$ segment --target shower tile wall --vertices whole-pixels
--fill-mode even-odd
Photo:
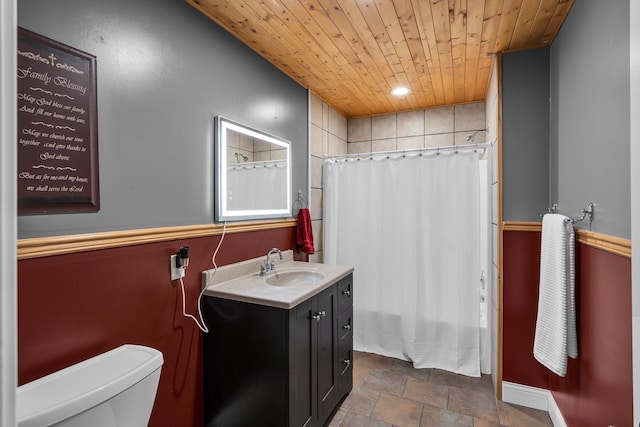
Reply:
[[[485,102],[474,103],[374,116],[355,118],[348,120],[348,154],[421,148],[467,144],[466,138],[479,131],[474,138],[474,142],[483,144],[486,140],[484,129],[486,129]]]
[[[359,118],[347,119],[312,93],[311,98],[311,155],[310,174],[311,184],[310,205],[316,253],[309,258],[313,262],[322,262],[322,158],[326,156],[383,151],[388,151],[465,144],[467,137],[479,131],[474,138],[475,143],[483,143],[488,141],[484,131],[487,127],[484,102],[443,107]]]
[[[342,155],[347,154],[347,119],[319,98],[312,92],[310,101],[311,121],[311,145],[310,174],[311,186],[310,203],[315,251],[308,259],[312,262],[323,262],[322,251],[323,247],[322,234],[322,158],[327,155]]]

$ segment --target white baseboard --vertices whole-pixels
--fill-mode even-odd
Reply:
[[[555,401],[551,392],[549,390],[549,408],[548,412],[553,423],[554,427],[568,427]]]
[[[549,390],[503,381],[502,384],[502,399],[504,402],[518,405],[540,410],[547,411],[553,423],[554,427],[567,427],[565,422],[552,394]]]

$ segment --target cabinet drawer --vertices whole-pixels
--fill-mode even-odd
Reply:
[[[338,335],[341,342],[348,335],[352,334],[353,324],[352,320],[353,316],[353,308],[352,306],[342,313],[338,319]]]
[[[340,342],[339,351],[338,366],[339,378],[338,382],[340,390],[340,395],[342,395],[350,392],[353,386],[353,351],[352,347],[353,339],[351,334],[349,334]]]
[[[353,275],[351,274],[346,277],[340,280],[337,285],[338,295],[338,313],[342,313],[344,311],[348,308],[352,306],[353,294]]]

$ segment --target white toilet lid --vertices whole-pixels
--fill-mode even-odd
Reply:
[[[17,392],[17,420],[20,426],[32,425],[37,426],[48,425],[70,417],[95,406],[123,391],[140,381],[162,366],[164,356],[157,350],[143,346],[127,344],[18,387]]]

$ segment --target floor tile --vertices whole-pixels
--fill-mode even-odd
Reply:
[[[420,427],[474,427],[473,417],[463,414],[451,411],[446,409],[433,407],[428,405],[424,405],[423,413]]]
[[[470,388],[464,389],[456,387],[449,387],[449,400],[448,409],[452,411],[480,418],[497,423],[499,422],[497,410],[496,398],[491,394],[484,392],[470,392]]]
[[[390,424],[383,421],[360,415],[351,413],[345,413],[344,417],[341,420],[340,424],[330,424],[330,427],[397,427]]]
[[[420,427],[420,422],[423,404],[411,400],[386,394],[381,394],[372,413],[372,418],[378,420],[400,427]]]
[[[479,418],[474,418],[474,420],[473,427],[506,427],[502,425],[491,421],[490,421]]]
[[[431,406],[442,408],[447,408],[449,393],[448,387],[439,384],[421,380],[412,377],[408,377],[407,380],[403,397],[419,401],[430,405]]]
[[[498,411],[499,419],[502,425],[510,427],[540,427],[553,426],[549,415],[547,412],[510,404],[498,400]]]
[[[438,369],[433,369],[430,376],[430,381],[440,384],[448,386],[452,386],[460,388],[469,388],[471,385],[471,378],[466,376],[442,370]]]
[[[362,381],[362,388],[368,389],[396,396],[402,396],[406,383],[407,377],[397,372],[372,368]]]
[[[414,368],[410,362],[401,360],[395,360],[390,370],[402,373],[410,377],[428,381],[432,370],[430,369],[418,369]]]
[[[546,412],[504,403],[496,400],[491,377],[486,375],[479,377],[469,377],[436,369],[414,369],[410,362],[395,359],[369,353],[354,352],[354,389],[341,403],[328,426],[333,427],[553,427],[550,418]]]
[[[367,366],[360,363],[356,359],[353,366],[353,386],[355,387],[361,385],[363,380],[372,368]]]
[[[353,413],[366,416],[370,416],[377,401],[380,393],[376,391],[363,388],[354,388],[340,406],[340,408]]]

